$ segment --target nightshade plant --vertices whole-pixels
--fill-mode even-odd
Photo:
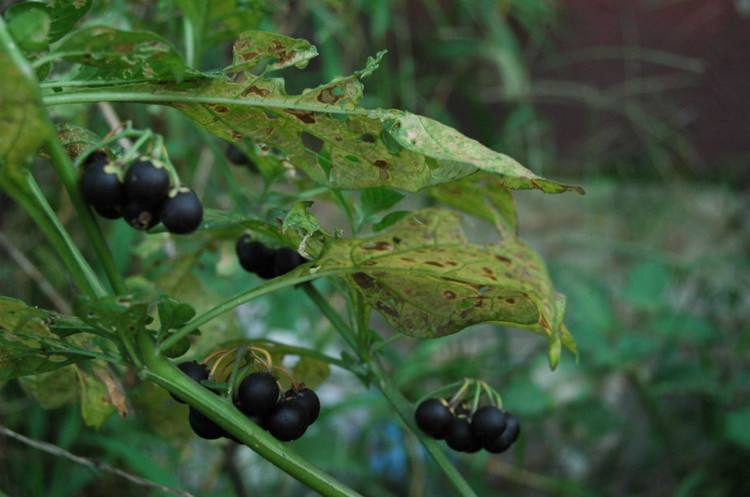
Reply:
[[[206,74],[189,66],[168,41],[153,33],[123,31],[104,26],[75,27],[92,2],[79,1],[15,4],[0,23],[0,187],[28,213],[63,262],[79,294],[72,316],[41,309],[11,298],[0,297],[0,380],[31,377],[67,368],[79,376],[82,413],[87,424],[98,427],[115,410],[126,410],[125,395],[114,378],[132,367],[143,380],[154,382],[190,407],[190,424],[207,438],[226,436],[246,445],[307,486],[326,496],[360,495],[284,446],[237,408],[235,400],[250,394],[239,382],[254,371],[275,371],[273,361],[288,354],[318,364],[324,373],[330,363],[343,367],[382,392],[406,426],[414,432],[460,496],[475,495],[435,441],[421,433],[414,423],[414,407],[390,382],[377,348],[379,337],[369,326],[371,311],[378,312],[395,331],[429,340],[456,333],[471,325],[488,322],[530,330],[548,340],[548,361],[554,369],[564,346],[575,354],[575,344],[564,323],[565,297],[555,292],[542,259],[516,236],[516,213],[510,190],[534,189],[549,193],[583,190],[537,176],[511,158],[487,148],[437,121],[401,110],[362,108],[363,80],[378,68],[383,52],[368,60],[363,69],[290,96],[274,71],[304,67],[318,52],[309,42],[267,32],[245,31],[235,40],[232,65]],[[104,211],[105,217],[133,216],[119,198],[97,195],[98,184],[139,202],[136,212],[158,208],[144,201],[125,173],[122,193],[107,164],[118,161],[147,169],[158,159],[170,177],[171,199],[187,193],[167,155],[163,137],[126,125],[103,137],[67,123],[53,123],[47,113],[51,106],[101,102],[156,104],[176,108],[196,125],[239,147],[231,151],[234,163],[253,163],[268,184],[292,173],[305,199],[292,202],[281,219],[201,209],[199,222],[194,197],[183,197],[193,214],[167,223],[178,233],[192,231],[192,222],[201,224],[192,235],[252,243],[256,253],[282,255],[257,263],[241,260],[244,267],[269,278],[256,284],[202,314],[170,296],[145,294],[127,285],[118,270],[91,207]],[[331,323],[350,350],[340,359],[299,347],[245,340],[215,346],[211,355],[178,369],[172,359],[188,353],[191,334],[242,304],[287,287],[298,287]],[[85,233],[92,266],[50,207],[29,166],[34,156],[47,157],[66,190]],[[306,393],[304,378],[277,376],[285,382],[278,401],[284,410],[269,428],[285,440],[298,436],[299,417],[317,418],[320,405]],[[322,198],[335,200],[351,222],[351,236],[324,231],[308,207]],[[496,244],[471,244],[461,227],[462,214],[492,222],[502,239]],[[312,283],[323,278],[338,279],[350,305],[348,317],[341,316]],[[396,204],[407,193],[420,191],[433,198],[439,207],[374,216]],[[471,436],[468,413],[459,413],[462,431]],[[148,219],[146,237],[163,230]],[[116,145],[123,137],[134,141],[129,149]],[[158,195],[167,195],[162,177]]]

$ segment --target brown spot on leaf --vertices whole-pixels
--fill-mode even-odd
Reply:
[[[401,257],[401,261],[402,260],[406,262],[413,263],[417,262],[413,259],[408,257]]]
[[[426,261],[425,264],[430,265],[437,267],[444,267],[443,264],[437,261]]]
[[[381,301],[376,301],[375,307],[379,310],[392,317],[396,318],[400,317],[400,313],[397,310]]]
[[[514,304],[516,299],[508,297],[510,298],[505,298],[505,302],[508,304]]]
[[[270,93],[269,90],[252,85],[241,92],[241,96],[246,97],[251,94],[255,94],[262,97],[266,97]]]
[[[395,235],[392,239],[395,244],[399,244],[401,241],[402,240],[398,237],[395,237]]]
[[[326,104],[332,104],[337,102],[344,96],[342,91],[342,95],[335,95],[333,91],[335,87],[328,87],[330,88],[325,88],[321,90],[316,98],[320,102]]]
[[[383,241],[379,241],[374,243],[370,243],[363,246],[366,250],[371,250],[384,251],[391,250],[392,246],[389,242]]]
[[[301,121],[308,124],[312,124],[316,122],[314,113],[308,111],[304,111],[293,109],[284,109],[284,111],[294,116]]]
[[[216,112],[223,113],[225,113],[229,111],[228,107],[221,105],[214,105],[213,108]]]
[[[456,293],[450,290],[444,290],[443,293],[443,297],[447,300],[452,300],[456,298]]]
[[[375,166],[381,168],[385,168],[389,165],[388,164],[386,161],[382,160],[378,160],[374,161],[374,163]]]
[[[364,133],[366,134],[361,135],[360,139],[364,142],[369,143],[374,143],[375,141],[375,136],[369,133]]]
[[[495,258],[499,261],[505,263],[503,264],[511,265],[512,263],[511,259],[508,258],[504,256],[499,255],[495,255]]]
[[[360,272],[352,274],[352,277],[356,284],[361,288],[365,290],[370,289],[376,286],[376,283],[374,279],[365,273]]]

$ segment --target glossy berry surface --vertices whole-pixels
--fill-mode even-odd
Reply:
[[[237,390],[237,398],[240,410],[247,415],[261,417],[272,412],[277,403],[280,391],[278,383],[275,377],[268,373],[252,373],[243,379]]]
[[[135,229],[140,230],[147,230],[152,228],[157,225],[160,221],[158,210],[144,206],[137,202],[129,202],[122,208],[122,216],[129,225]]]
[[[253,241],[249,235],[244,235],[237,241],[236,248],[236,253],[241,266],[248,272],[256,273],[262,276],[273,273],[273,267],[274,251],[259,241]]]
[[[203,217],[203,208],[198,196],[193,192],[188,190],[186,191],[179,191],[176,195],[168,197],[162,206],[161,215],[161,221],[170,233],[179,234],[186,234],[191,233],[197,229],[202,221]]]
[[[169,175],[164,167],[158,167],[148,160],[139,160],[132,163],[129,167],[125,175],[124,181],[125,191],[129,202],[136,202],[140,205],[149,208],[159,208],[167,196],[170,186]]]
[[[492,442],[504,433],[506,426],[506,415],[499,409],[493,406],[486,405],[479,408],[472,417],[471,424],[472,435],[484,445]]]
[[[209,379],[209,371],[205,366],[195,361],[186,361],[178,364],[177,367],[186,375],[197,382]],[[172,394],[170,394],[177,402],[186,403]]]
[[[455,450],[460,452],[473,453],[481,450],[481,445],[479,441],[475,439],[471,431],[471,427],[469,422],[466,418],[460,417],[453,420],[448,427],[445,438],[448,446]]]
[[[223,429],[217,425],[202,413],[196,410],[191,407],[189,413],[189,423],[191,428],[196,435],[202,438],[210,440],[217,439],[226,435]]]
[[[454,419],[454,416],[444,402],[438,399],[427,399],[420,403],[415,412],[415,419],[416,423],[421,430],[434,438],[440,439],[444,437],[449,426]]]
[[[320,402],[316,393],[312,390],[308,388],[302,388],[296,394],[296,400],[304,407],[307,414],[308,421],[308,425],[313,424],[318,419],[320,411]]]
[[[252,163],[249,157],[241,150],[237,146],[233,144],[229,144],[226,150],[226,156],[229,162],[236,165],[249,165]]]
[[[108,163],[105,155],[103,159],[91,159],[97,154],[91,154],[84,165],[83,170],[79,179],[79,188],[82,196],[87,204],[96,207],[114,207],[120,205],[124,199],[124,189],[123,184],[118,177],[117,173],[113,170],[113,166]],[[89,158],[93,161],[88,162]]]
[[[304,258],[291,248],[283,247],[275,251],[273,259],[273,269],[274,277],[283,275],[289,272],[305,262]]]
[[[304,407],[296,399],[280,402],[268,419],[268,430],[277,439],[283,441],[291,441],[300,438],[304,433],[308,425],[308,421],[307,414]]]
[[[501,453],[507,450],[518,438],[520,434],[520,425],[517,419],[511,414],[506,414],[506,427],[502,434],[494,440],[489,443],[485,444],[484,448],[491,453]]]

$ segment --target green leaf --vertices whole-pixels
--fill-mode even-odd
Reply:
[[[428,191],[429,195],[441,202],[453,208],[467,213],[495,224],[503,223],[511,234],[517,232],[517,218],[514,200],[511,193],[502,183],[499,178],[488,173],[478,172],[458,181],[435,186]]]
[[[19,379],[19,383],[26,394],[30,397],[44,409],[55,409],[67,404],[75,401],[78,397],[78,388],[76,368],[72,365],[53,372],[48,372],[31,376],[26,376]]]
[[[0,133],[0,175],[19,184],[23,181],[29,161],[50,135],[52,131],[39,95],[37,82],[31,67],[17,52],[7,50],[3,42],[0,49],[0,65],[3,69],[3,76],[0,80],[0,121],[2,125],[2,133]],[[0,24],[0,35],[6,42],[7,34]],[[0,186],[7,188],[7,184],[0,182]],[[15,187],[21,189],[20,184]]]
[[[297,363],[292,369],[292,373],[297,382],[301,382],[310,388],[316,388],[326,380],[330,374],[330,367],[328,363],[312,357],[301,357]]]
[[[305,257],[312,258],[311,254],[315,254],[319,253],[323,246],[325,239],[330,237],[319,224],[317,220],[309,211],[310,207],[314,204],[310,201],[300,201],[294,203],[291,209],[284,219],[282,227],[282,233],[287,241],[292,245]]]
[[[574,343],[563,323],[565,299],[553,289],[543,262],[534,251],[517,239],[511,238],[498,245],[477,245],[468,243],[460,226],[458,214],[445,210],[427,209],[414,213],[385,231],[362,239],[331,239],[311,270],[360,267],[361,271],[345,277],[349,284],[361,292],[369,304],[383,315],[393,327],[407,335],[427,338],[449,335],[475,324],[488,322],[528,329],[548,337],[575,351]]]
[[[92,4],[92,0],[47,0],[48,10],[50,14],[52,23],[49,35],[51,42],[58,40],[72,30],[80,19],[88,12]]]
[[[148,314],[148,303],[136,300],[131,297],[114,297],[108,296],[99,299],[80,297],[74,303],[75,314],[84,322],[93,327],[115,335],[119,334],[134,335],[140,331],[145,329],[146,325],[150,323],[152,319]]]
[[[74,361],[66,356],[59,350],[66,345],[50,331],[49,324],[55,321],[57,314],[30,307],[21,301],[0,296],[0,380],[15,378],[56,370],[72,363]]]
[[[64,146],[69,158],[74,159],[83,152],[99,143],[101,139],[97,134],[86,128],[67,123],[63,123],[55,126],[59,141]]]
[[[379,212],[389,209],[394,206],[404,198],[403,194],[390,189],[389,188],[372,188],[364,189],[361,193],[360,199],[362,212],[365,217],[368,217]]]
[[[317,48],[304,39],[296,39],[275,33],[259,31],[247,31],[240,34],[233,47],[233,64],[225,70],[229,72],[236,72],[247,71],[261,66],[267,72],[293,66],[300,68],[305,68],[310,60],[318,55]]]
[[[55,51],[65,60],[97,68],[93,75],[99,79],[132,79],[136,80],[168,78],[179,80],[191,72],[169,42],[155,33],[124,31],[102,26],[86,27],[71,33],[60,41]]]
[[[46,49],[50,42],[51,18],[47,8],[44,4],[37,2],[26,2],[14,5],[5,12],[4,16],[8,24],[8,29],[16,42],[25,52],[38,52]]]
[[[100,364],[96,367],[103,371],[96,372],[96,371],[89,372],[80,368],[76,368],[78,379],[80,401],[82,417],[86,425],[98,429],[115,410],[108,394],[106,385],[97,377],[102,374],[109,374],[105,364]]]
[[[373,232],[378,232],[383,230],[391,226],[405,217],[411,214],[411,211],[396,211],[388,214],[382,218],[379,222],[375,223],[372,227]]]
[[[188,304],[179,301],[165,295],[160,297],[157,303],[157,307],[161,330],[165,332],[179,328],[190,320],[195,316],[196,312],[194,308]]]

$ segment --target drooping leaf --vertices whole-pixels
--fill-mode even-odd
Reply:
[[[296,39],[275,33],[259,31],[247,31],[240,34],[233,47],[233,64],[227,68],[227,72],[236,72],[247,71],[262,65],[264,71],[271,71],[293,66],[300,68],[305,68],[310,60],[318,55],[317,48],[304,39]]]
[[[44,409],[55,409],[67,404],[75,401],[78,397],[78,390],[77,375],[75,366],[71,365],[52,372],[47,372],[19,378],[19,383],[26,394],[30,397]]]
[[[504,223],[509,229],[510,233],[515,233],[517,229],[517,219],[514,201],[511,193],[502,183],[498,177],[488,173],[478,172],[458,181],[439,185],[430,189],[427,194],[453,208],[467,213],[495,224],[499,222]]]
[[[177,52],[168,41],[154,33],[144,32],[123,31],[103,26],[93,26],[74,31],[61,40],[56,50],[65,60],[97,68],[91,76],[101,79],[130,79],[137,80],[167,78],[180,80],[190,71]]]
[[[382,188],[368,188],[363,190],[360,197],[361,207],[364,216],[367,217],[377,213],[391,208],[404,198],[404,195],[391,189]]]
[[[106,386],[99,378],[99,376],[109,374],[105,364],[100,363],[94,367],[100,369],[98,373],[94,371],[89,371],[82,368],[76,368],[79,390],[79,394],[82,416],[85,424],[98,429],[115,410],[114,406],[110,400]]]
[[[468,243],[460,226],[457,214],[446,210],[426,209],[412,214],[388,229],[366,238],[330,240],[311,270],[354,268],[362,270],[344,278],[396,329],[407,335],[426,338],[450,335],[477,323],[490,322],[532,330],[547,337],[550,341],[574,351],[574,341],[563,324],[565,301],[553,288],[541,258],[527,245],[512,237],[496,245],[477,245]]]
[[[100,142],[101,138],[94,132],[86,128],[67,123],[63,123],[55,127],[59,141],[65,148],[68,155],[71,159],[75,159],[78,155]]]
[[[54,42],[72,30],[76,24],[89,10],[92,4],[92,0],[47,0],[47,5],[51,20],[51,27],[49,35],[50,42]]]
[[[316,388],[326,380],[330,374],[330,367],[328,363],[312,357],[302,357],[292,369],[292,373],[298,382],[303,382],[308,388]]]

